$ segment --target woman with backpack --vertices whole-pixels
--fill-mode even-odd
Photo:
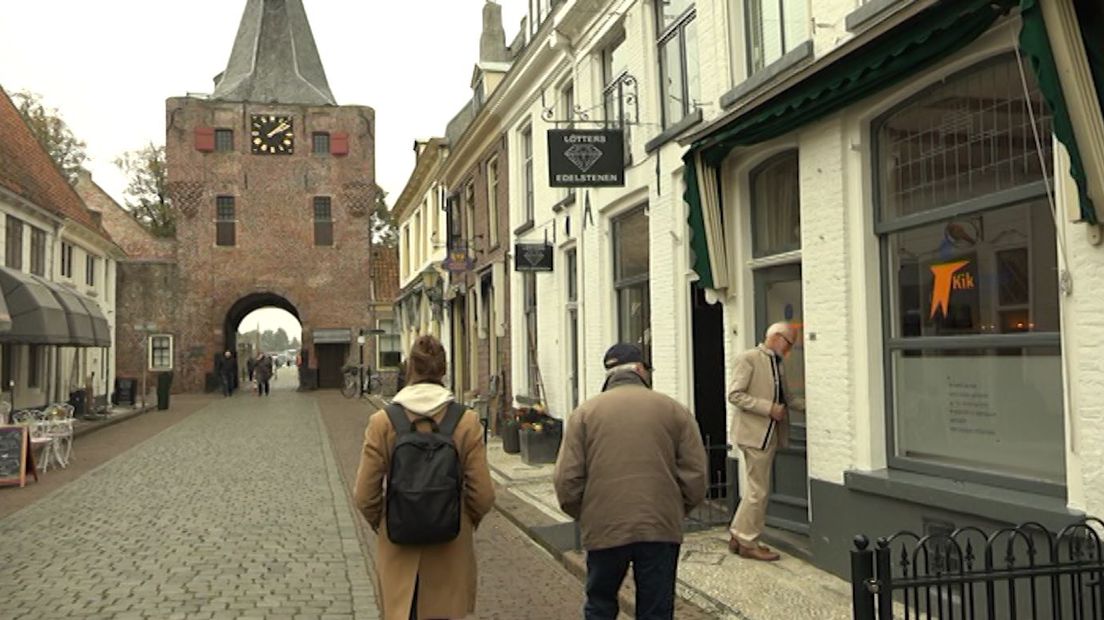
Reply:
[[[393,404],[369,417],[355,488],[355,500],[359,510],[378,535],[375,564],[379,582],[383,620],[460,619],[475,611],[477,577],[473,532],[494,504],[494,491],[482,438],[482,427],[476,412],[465,408],[442,383],[447,370],[445,350],[436,338],[424,335],[415,342],[407,358],[406,385],[393,399]]]

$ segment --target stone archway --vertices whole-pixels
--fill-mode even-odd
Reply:
[[[223,329],[225,350],[237,351],[237,336],[238,330],[244,318],[254,311],[266,307],[275,307],[286,311],[296,318],[302,326],[303,320],[296,306],[285,297],[279,294],[270,292],[248,294],[235,302],[227,312]]]

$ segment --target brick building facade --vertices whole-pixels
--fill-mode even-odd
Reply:
[[[305,386],[339,387],[342,365],[358,362],[357,337],[375,326],[381,308],[374,307],[371,213],[377,198],[374,170],[374,110],[361,106],[338,106],[329,88],[301,0],[248,2],[229,62],[210,96],[173,97],[166,104],[167,191],[177,214],[176,273],[171,275],[149,266],[134,274],[132,284],[144,285],[149,277],[174,277],[173,313],[158,329],[174,336],[174,388],[185,392],[212,387],[213,360],[225,349],[234,350],[240,320],[261,307],[281,307],[301,322],[307,366],[299,375]],[[364,338],[366,359],[375,356],[375,338]],[[137,306],[124,311],[148,321]]]

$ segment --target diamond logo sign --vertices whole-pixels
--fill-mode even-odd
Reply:
[[[581,171],[586,172],[602,157],[602,150],[591,144],[577,144],[568,148],[564,155]]]
[[[548,131],[549,167],[549,185],[553,187],[624,187],[624,134],[622,129],[582,129],[562,130],[554,129]]]

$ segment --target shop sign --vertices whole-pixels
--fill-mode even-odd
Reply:
[[[980,311],[980,304],[976,255],[972,254],[955,260],[936,263],[928,265],[932,278],[932,286],[928,320],[943,330],[976,330]]]
[[[624,187],[624,132],[620,129],[575,129],[565,130],[548,130],[549,168],[550,187]]]
[[[515,265],[515,271],[522,272],[553,272],[553,246],[544,242],[539,244],[516,244],[514,249]]]
[[[466,246],[457,246],[448,248],[447,256],[442,265],[445,270],[454,273],[461,273],[469,271],[473,266],[474,262],[468,252]]]

